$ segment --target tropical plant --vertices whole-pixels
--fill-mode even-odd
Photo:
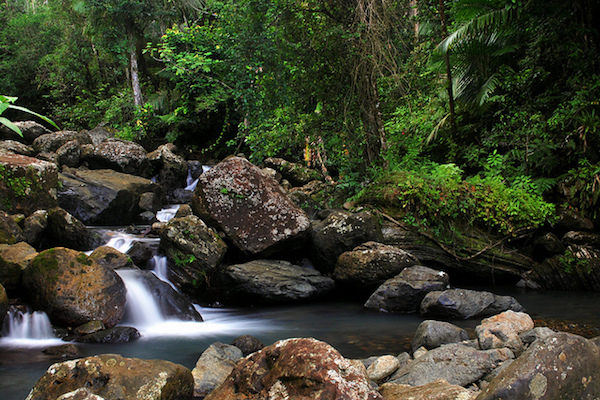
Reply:
[[[7,118],[1,116],[5,111],[10,109],[19,111],[27,113],[35,116],[54,126],[58,130],[59,128],[53,121],[46,117],[42,115],[32,111],[24,107],[20,106],[14,104],[18,98],[8,96],[0,95],[0,123],[13,131],[22,137],[22,133],[19,127],[17,126]]]

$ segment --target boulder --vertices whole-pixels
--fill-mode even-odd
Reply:
[[[84,254],[74,250],[63,248],[54,248],[42,252],[32,259],[28,268],[24,271],[23,282],[33,306],[46,312],[55,324],[63,326],[78,326],[93,320],[101,320],[109,329],[121,320],[125,309],[126,291],[124,284],[120,277],[111,269],[97,264]]]
[[[97,146],[89,153],[85,153],[84,160],[88,162],[90,168],[97,169],[111,169],[120,172],[145,177],[151,177],[151,169],[146,150],[139,144],[121,139],[115,138],[107,138]]]
[[[415,266],[404,269],[399,275],[384,282],[369,298],[365,304],[365,308],[374,309],[387,312],[410,313],[418,311],[421,303],[426,294],[432,291],[438,291],[443,290],[448,286],[449,278],[445,272],[436,270],[422,266]]]
[[[145,267],[148,261],[152,259],[154,254],[152,248],[146,243],[137,240],[132,242],[131,247],[127,250],[126,254],[132,261],[135,265],[141,268]]]
[[[39,209],[45,209],[57,206],[58,171],[56,164],[47,162],[34,158],[18,155],[2,154],[0,158],[0,199],[0,209],[13,213],[21,213],[28,215]]]
[[[185,293],[196,294],[200,288],[204,287],[209,276],[215,268],[219,265],[227,250],[227,245],[198,217],[192,215],[187,217],[171,219],[160,232],[160,250],[170,260],[169,279]]]
[[[29,144],[33,143],[35,139],[42,135],[47,134],[52,132],[42,125],[34,121],[13,121],[14,124],[21,130],[22,136],[17,134],[12,130],[7,128],[3,125],[0,125],[0,137],[4,139],[10,139],[18,141],[24,143]]]
[[[514,358],[514,354],[508,349],[479,350],[462,344],[447,344],[427,352],[401,368],[391,377],[390,382],[415,386],[423,385],[442,378],[453,385],[466,386],[472,384],[494,369],[504,361]]]
[[[38,254],[36,250],[28,244],[24,242],[20,242],[13,245],[0,244],[0,284],[10,291],[19,289],[21,285],[21,280],[23,272],[27,267],[32,259]]]
[[[365,368],[360,362],[346,359],[332,347],[326,343],[310,338],[298,338],[279,341],[239,361],[225,382],[207,396],[204,400],[281,399],[328,399],[383,400],[380,394],[370,387]]]
[[[479,347],[485,350],[495,348],[508,348],[518,355],[523,351],[523,344],[519,335],[534,328],[534,322],[528,314],[521,312],[515,312],[510,310],[482,320],[480,325],[476,326],[476,331]]]
[[[254,257],[265,256],[284,250],[288,251],[292,248],[300,246],[310,233],[310,222],[306,214],[289,199],[282,187],[245,159],[236,156],[225,160],[201,175],[192,202],[194,213],[226,234],[233,244],[243,252]]]
[[[81,143],[77,140],[73,140],[66,143],[59,147],[56,151],[60,165],[74,168],[80,166],[81,150]]]
[[[132,327],[117,326],[80,336],[75,339],[76,342],[85,343],[125,343],[136,340],[141,336],[138,330]]]
[[[25,237],[21,228],[15,221],[14,217],[0,210],[0,244],[14,244],[25,240]]]
[[[404,269],[419,263],[417,259],[409,253],[398,248],[380,243],[370,241],[356,247],[352,250],[341,254],[338,259],[333,274],[333,278],[340,283],[361,288],[371,288],[371,290],[380,285],[385,281],[397,275]]]
[[[188,166],[186,161],[181,157],[175,154],[176,150],[175,145],[169,143],[160,146],[154,151],[148,154],[148,160],[150,161],[153,171],[153,175],[156,176],[156,180],[167,193],[171,193],[174,189],[184,187],[185,185],[188,172]]]
[[[594,231],[594,226],[593,222],[589,219],[584,217],[571,209],[567,209],[560,212],[556,220],[553,225],[555,230],[561,235],[567,232],[572,231]]]
[[[258,339],[250,335],[243,335],[234,339],[231,344],[232,345],[238,348],[242,351],[244,357],[257,351],[261,350],[265,347],[263,343]]]
[[[264,160],[264,164],[278,172],[294,186],[302,186],[312,181],[323,181],[323,176],[317,171],[303,166],[303,165],[287,161],[280,158],[268,158]]]
[[[146,192],[141,195],[138,205],[141,211],[150,211],[154,213],[158,212],[162,208],[162,204],[161,200],[157,194],[152,192]]]
[[[30,146],[28,146],[20,142],[12,140],[5,140],[0,142],[0,152],[7,153],[5,152],[31,157],[35,156],[35,150]]]
[[[50,356],[54,359],[62,360],[78,358],[82,357],[82,349],[74,344],[70,343],[68,344],[53,346],[42,350],[43,353]]]
[[[367,374],[369,379],[378,383],[380,383],[393,373],[399,368],[401,364],[400,360],[396,357],[392,355],[383,355],[385,356],[378,357],[371,363],[367,369]]]
[[[334,281],[330,278],[322,276],[319,272],[310,267],[294,265],[287,261],[271,260],[255,260],[248,263],[229,265],[220,272],[220,284],[216,289],[222,297],[222,301],[241,304],[256,303],[268,303],[285,302],[314,299],[323,296],[334,288]]]
[[[477,396],[478,392],[468,390],[461,386],[449,384],[445,379],[439,379],[423,385],[417,386],[404,385],[392,383],[386,383],[380,387],[380,392],[386,400],[473,400]]]
[[[559,238],[555,234],[551,232],[547,232],[542,234],[535,237],[533,241],[533,254],[539,261],[556,255],[563,254],[566,248]]]
[[[8,311],[9,305],[8,297],[5,289],[3,285],[1,283],[0,286],[0,326],[3,326],[3,323],[6,315]]]
[[[102,397],[98,396],[94,394],[87,388],[80,388],[76,390],[59,396],[56,400],[107,400]]]
[[[341,254],[369,241],[378,241],[381,237],[380,227],[375,217],[371,214],[367,212],[362,212],[354,214],[340,211],[331,212],[324,220],[313,223],[313,232],[311,238],[311,245],[312,259],[317,267],[321,271],[329,273],[334,271],[338,259]]]
[[[412,352],[414,352],[421,347],[428,349],[434,349],[445,344],[456,343],[468,340],[469,338],[467,332],[463,329],[456,326],[450,323],[442,321],[428,320],[424,320],[419,326],[416,331],[411,343]]]
[[[100,246],[93,251],[90,255],[90,259],[100,265],[110,268],[114,270],[123,269],[129,269],[134,268],[133,262],[128,256],[112,247],[108,246]]]
[[[45,232],[48,226],[48,210],[37,210],[26,218],[23,223],[23,234],[27,243],[36,248],[40,247],[42,240],[43,242]]]
[[[225,381],[227,377],[233,370],[236,364],[243,356],[241,350],[234,346],[217,342],[210,345],[201,355],[192,371],[194,382],[194,397],[204,397]]]
[[[37,153],[47,152],[50,153],[56,153],[59,148],[65,144],[72,141],[78,141],[79,146],[92,143],[91,139],[86,132],[66,131],[59,131],[42,135],[35,139],[32,146]]]
[[[133,223],[140,211],[139,206],[141,196],[145,193],[153,193],[160,197],[161,187],[147,179],[132,175],[117,172],[110,170],[100,170],[66,169],[60,176],[61,186],[58,193],[59,205],[87,225],[125,225]]]
[[[106,329],[102,321],[94,320],[96,321],[91,321],[77,327],[72,331],[77,335],[81,335],[79,336],[95,333]]]
[[[600,348],[590,341],[579,336],[567,333],[555,333],[533,343],[525,352],[496,376],[477,398],[477,400],[506,399],[597,399],[600,392]]]
[[[51,246],[67,247],[75,250],[86,251],[93,249],[100,245],[103,241],[101,237],[95,232],[87,229],[83,223],[62,208],[59,207],[48,210],[48,240]]]
[[[598,249],[600,248],[600,234],[590,232],[576,231],[568,231],[563,237],[562,241],[568,244],[573,244],[581,246],[586,246]]]
[[[127,358],[114,354],[105,354],[52,364],[47,371],[37,382],[29,394],[26,400],[54,400],[64,394],[83,388],[96,395],[106,399],[135,400],[139,399],[152,400],[166,400],[187,399],[192,396],[193,386],[193,379],[190,370],[178,364],[162,360],[148,360],[132,358]]]
[[[524,311],[523,307],[512,296],[500,296],[489,292],[464,289],[451,289],[443,291],[437,291],[429,292],[422,301],[420,308],[421,315],[428,317],[438,317],[448,319],[465,319],[483,317],[494,315],[507,310],[518,311]]]
[[[103,141],[111,137],[114,137],[114,134],[109,131],[108,129],[101,126],[92,129],[87,132],[88,135],[91,139],[94,147],[98,147]]]

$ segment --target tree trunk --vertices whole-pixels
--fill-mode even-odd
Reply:
[[[447,50],[444,55],[444,60],[446,69],[447,81],[446,87],[449,99],[450,117],[450,125],[452,130],[454,129],[455,115],[455,108],[453,88],[452,75],[449,53]],[[447,22],[445,12],[444,0],[439,0],[439,10],[442,31],[443,39],[448,38]]]
[[[139,77],[139,73],[137,56],[137,52],[135,46],[132,46],[132,49],[130,51],[130,59],[131,81],[134,100],[134,105],[136,109],[140,109],[143,105],[143,99],[141,87]]]
[[[387,163],[384,157],[387,147],[387,143],[385,129],[380,104],[380,100],[378,90],[377,79],[372,75],[372,71],[365,71],[359,78],[359,92],[361,108],[361,117],[366,137],[366,153],[369,164],[374,165],[381,165],[387,169]]]

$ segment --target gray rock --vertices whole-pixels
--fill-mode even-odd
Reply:
[[[428,293],[423,300],[420,307],[420,312],[423,316],[430,317],[436,317],[452,319],[464,319],[484,317],[497,314],[501,312],[509,310],[516,311],[524,311],[523,307],[511,296],[499,296],[489,292],[469,290],[467,289],[451,289],[442,292],[436,291]]]
[[[380,392],[386,400],[471,400],[475,398],[478,393],[464,388],[458,385],[452,385],[441,379],[423,385],[414,387],[409,385],[402,385],[394,383],[386,383],[380,387]]]
[[[250,335],[243,335],[236,338],[232,341],[231,345],[235,346],[241,350],[244,357],[255,352],[260,350],[265,347],[263,343],[258,339]]]
[[[552,335],[556,332],[549,328],[545,327],[537,327],[525,332],[520,333],[520,338],[522,342],[525,346],[529,346],[537,340],[542,340]]]
[[[126,255],[131,258],[132,262],[137,266],[141,268],[144,268],[149,260],[153,258],[153,251],[151,247],[147,244],[143,242],[139,241],[134,241],[129,249],[127,250]]]
[[[136,340],[141,336],[138,330],[132,327],[127,327],[119,326],[84,335],[76,338],[75,341],[82,343],[125,343]]]
[[[188,173],[188,165],[184,159],[176,154],[175,153],[177,149],[173,144],[166,144],[160,146],[154,151],[148,154],[148,159],[152,166],[154,176],[156,176],[156,180],[167,193],[172,192],[174,189],[184,187],[186,182],[186,178]]]
[[[323,180],[323,176],[317,171],[303,166],[303,165],[287,161],[280,158],[268,158],[264,160],[265,165],[277,171],[294,186],[302,186],[314,180],[321,181]]]
[[[81,143],[77,140],[73,140],[64,144],[56,150],[60,165],[74,168],[80,166],[81,147]]]
[[[462,342],[469,339],[466,331],[465,330],[447,322],[431,320],[424,320],[419,326],[416,331],[411,343],[412,352],[423,346],[427,349],[433,349],[445,344]]]
[[[51,246],[60,247],[67,247],[76,250],[87,251],[95,248],[103,242],[102,238],[96,233],[87,229],[83,223],[62,208],[59,207],[48,210],[48,239]]]
[[[38,248],[44,237],[44,234],[48,226],[48,210],[37,210],[25,219],[23,225],[23,233],[27,242],[32,246]]]
[[[367,374],[369,378],[374,381],[379,383],[383,381],[392,374],[399,368],[401,364],[399,360],[395,357],[391,355],[385,355],[377,358],[367,369]]]
[[[3,125],[0,126],[0,137],[5,139],[9,139],[21,142],[22,143],[29,144],[33,143],[35,139],[42,135],[47,134],[52,132],[42,125],[34,121],[13,121],[14,124],[21,130],[22,136],[18,135],[13,131],[9,129]]]
[[[151,177],[151,167],[148,159],[146,150],[140,145],[133,142],[115,138],[107,138],[94,148],[92,152],[83,155],[84,160],[88,162],[90,168],[99,169],[112,169],[116,171],[143,177]]]
[[[222,383],[232,371],[237,363],[243,356],[242,352],[238,347],[217,342],[210,345],[202,354],[198,360],[195,367],[192,371],[194,379],[194,397],[204,397]]]
[[[40,153],[44,152],[49,153],[56,153],[59,148],[68,142],[73,141],[79,142],[79,145],[90,144],[92,143],[91,139],[86,132],[66,131],[59,131],[42,135],[35,139],[32,146],[36,152]]]
[[[0,142],[0,151],[8,152],[20,155],[31,157],[35,156],[35,150],[30,146],[28,146],[20,142],[13,140],[5,140]]]

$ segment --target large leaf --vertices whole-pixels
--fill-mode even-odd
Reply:
[[[0,123],[4,125],[15,132],[19,135],[22,136],[22,132],[21,131],[16,125],[6,118],[4,117],[0,117]]]

